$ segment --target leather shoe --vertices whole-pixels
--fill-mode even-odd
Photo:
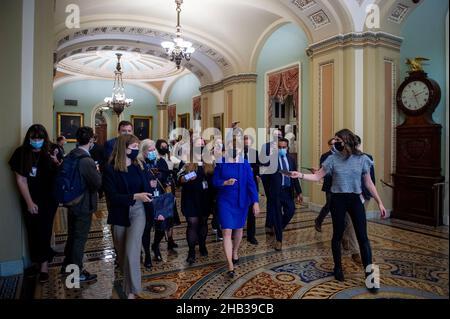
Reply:
[[[278,251],[282,251],[282,243],[281,241],[277,241],[275,244],[275,250]]]
[[[39,282],[42,283],[47,283],[49,280],[49,274],[46,272],[40,272],[39,277]]]
[[[253,245],[257,245],[259,244],[257,240],[255,239],[257,238],[251,238],[246,240],[248,241],[248,242]]]

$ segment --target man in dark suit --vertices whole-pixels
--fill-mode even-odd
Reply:
[[[326,193],[326,203],[322,208],[318,216],[315,220],[315,227],[316,231],[321,232],[321,227],[324,220],[330,211],[331,195],[332,178],[331,175],[326,175],[323,180],[323,184],[322,191]],[[333,138],[328,141],[328,145],[330,149],[329,151],[321,155],[320,160],[320,168],[322,165],[329,156],[333,154],[334,138]]]
[[[119,124],[118,131],[119,135],[129,135],[133,134],[133,125],[131,122],[127,121],[121,121]],[[117,137],[107,141],[104,146],[104,152],[105,156],[104,163],[106,164],[108,161],[113,151],[117,138]]]
[[[270,233],[272,232],[273,223],[270,217],[274,215],[274,206],[271,200],[268,195],[269,189],[269,185],[270,175],[274,173],[269,168],[271,163],[277,161],[277,144],[279,139],[283,137],[281,130],[275,129],[272,133],[272,140],[269,142],[263,145],[260,154],[264,155],[260,159],[260,176],[263,186],[266,197],[267,203],[266,221],[265,223],[266,231]]]
[[[283,231],[291,220],[295,212],[295,203],[294,198],[296,197],[298,202],[302,202],[302,190],[298,179],[294,179],[281,173],[280,171],[294,171],[297,169],[297,165],[294,159],[288,155],[289,141],[282,137],[278,142],[278,170],[276,173],[269,175],[269,188],[268,197],[273,201],[275,210],[270,213],[274,214],[271,218],[273,225],[276,238],[275,250],[280,251],[282,250]]]
[[[258,151],[252,147],[254,143],[252,136],[246,135],[244,138],[244,159],[250,163],[253,172],[254,180],[259,194],[258,175],[259,177],[259,166]],[[253,206],[250,206],[249,208],[247,220],[247,241],[254,245],[258,245],[258,242],[255,236],[256,232],[256,220],[255,216],[253,212]]]

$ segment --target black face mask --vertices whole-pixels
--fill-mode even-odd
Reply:
[[[334,147],[338,152],[342,152],[344,149],[344,144],[341,142],[336,142],[334,143]]]
[[[168,154],[169,152],[170,151],[166,148],[161,148],[159,151],[160,154],[163,155],[163,156]]]

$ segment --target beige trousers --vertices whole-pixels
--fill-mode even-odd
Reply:
[[[113,231],[113,238],[118,257],[119,266],[123,273],[124,278],[123,289],[127,297],[130,293],[137,294],[142,291],[141,280],[141,270],[140,259],[142,243],[142,238],[146,222],[146,216],[144,207],[142,202],[136,200],[136,204],[130,208],[129,216],[131,224],[130,227],[114,226]]]

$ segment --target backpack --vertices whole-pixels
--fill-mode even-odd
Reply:
[[[70,153],[64,160],[62,165],[57,175],[55,185],[56,190],[55,191],[56,198],[59,203],[66,207],[70,207],[75,205],[80,202],[85,191],[86,187],[83,177],[81,175],[79,168],[79,164],[80,160],[90,156],[84,155],[77,156],[72,153]]]

